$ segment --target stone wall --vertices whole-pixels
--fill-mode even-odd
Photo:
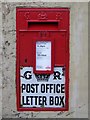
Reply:
[[[2,112],[2,31],[1,33],[2,29],[1,30],[2,26],[2,18],[1,5],[1,0],[0,3],[0,22],[1,20],[0,25],[0,118],[1,120]]]
[[[2,37],[0,43],[0,51],[3,50],[3,53],[0,52],[0,60],[0,62],[2,57],[2,61],[0,65],[0,75],[2,71],[2,74],[3,78],[2,85],[2,100],[3,98],[2,105],[2,117],[5,118],[19,118],[17,117],[24,118],[83,118],[88,118],[88,3],[69,3],[51,2],[53,3],[47,2],[19,2],[21,3],[17,2],[12,3],[8,2],[3,2],[2,5]],[[16,74],[16,7],[69,7],[70,9],[70,81],[69,85],[70,89],[69,88],[70,93],[69,98],[69,111],[65,112],[59,112],[61,111],[55,112],[33,112],[27,111],[29,112],[18,112],[16,106],[16,82],[15,78]],[[0,10],[0,16],[1,14],[1,8]],[[2,66],[2,70],[1,69]]]

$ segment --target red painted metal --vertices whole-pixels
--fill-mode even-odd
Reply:
[[[69,8],[16,8],[16,86],[17,104],[17,110],[20,111],[67,111],[69,108],[69,16],[70,12]],[[34,38],[41,38],[47,40],[49,39],[47,38],[51,38],[52,48],[52,68],[51,72],[53,71],[53,67],[56,66],[65,66],[66,70],[66,74],[65,75],[66,79],[65,88],[66,102],[66,106],[63,108],[22,108],[20,105],[20,66],[27,67],[25,66],[30,66],[34,67],[34,70],[36,73],[35,69],[35,65],[36,63],[35,58],[35,54],[32,53],[35,52],[35,47],[33,47],[35,44],[36,39]],[[32,61],[34,60],[35,62]]]

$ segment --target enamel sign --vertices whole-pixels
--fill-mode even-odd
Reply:
[[[33,73],[33,68],[31,67],[25,67],[21,68],[20,72],[21,78],[20,76],[21,90],[21,103],[22,107],[35,108],[42,107],[47,107],[51,108],[53,107],[58,108],[62,107],[61,108],[65,106],[65,80],[64,71],[63,67],[54,67],[54,74],[49,75],[51,76],[43,75],[40,76],[39,74],[38,76]]]

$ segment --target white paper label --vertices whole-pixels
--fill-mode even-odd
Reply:
[[[49,41],[37,41],[36,44],[36,70],[40,70],[45,71],[49,70],[50,72],[51,68],[51,42]]]

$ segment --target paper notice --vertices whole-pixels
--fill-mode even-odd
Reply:
[[[40,70],[45,71],[49,70],[50,72],[51,68],[51,42],[49,41],[37,41],[36,44],[36,70],[39,70],[42,71]]]

